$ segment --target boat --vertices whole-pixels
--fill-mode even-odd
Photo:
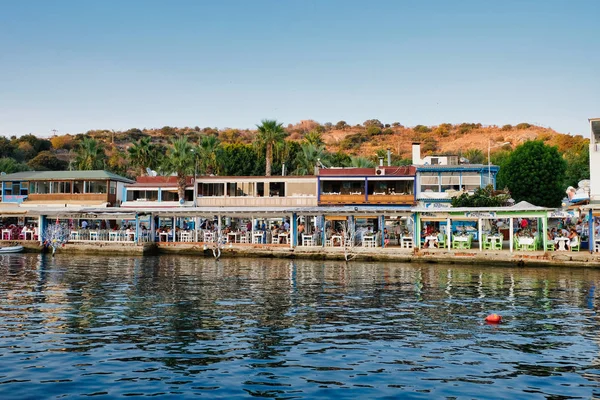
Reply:
[[[14,246],[0,247],[0,254],[13,253],[15,253],[22,252],[24,248],[20,245],[16,245],[18,246]]]

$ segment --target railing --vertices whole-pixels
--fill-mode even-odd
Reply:
[[[43,200],[54,201],[60,200],[71,201],[75,200],[82,201],[103,201],[108,202],[110,197],[115,195],[103,194],[95,194],[87,193],[83,194],[75,193],[62,193],[40,194],[35,194],[29,194],[27,200],[30,201],[45,201]]]
[[[410,205],[414,204],[414,196],[411,194],[406,195],[398,194],[380,194],[376,195],[374,194],[368,195],[368,200],[365,200],[365,194],[342,194],[338,195],[328,194],[321,194],[319,204],[325,205],[338,204],[393,204]]]

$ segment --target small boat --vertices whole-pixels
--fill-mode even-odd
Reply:
[[[15,253],[22,252],[24,248],[20,245],[16,245],[18,246],[14,246],[0,247],[0,254],[13,253]]]

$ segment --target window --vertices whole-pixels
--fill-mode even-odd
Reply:
[[[420,178],[421,192],[429,191],[436,192],[440,192],[439,185],[439,177],[437,173],[426,172],[421,174]]]
[[[66,193],[71,193],[71,182],[51,182],[51,193],[61,194]]]
[[[12,187],[12,193],[15,195],[19,195],[20,193],[21,183],[19,182],[13,182]]]
[[[479,173],[477,172],[463,172],[462,177],[462,186],[463,186],[465,190],[469,191],[474,190],[480,187],[481,185],[481,178]]]
[[[257,196],[262,197],[264,197],[264,182],[257,182],[256,185],[256,190]]]
[[[200,191],[199,195],[201,196],[212,197],[224,196],[224,183],[202,183],[200,187]]]
[[[193,196],[194,196],[194,192],[193,189],[189,189],[191,190],[185,190],[185,201],[192,202],[194,201]]]
[[[269,196],[274,197],[285,197],[285,183],[283,182],[271,182],[269,186]]]
[[[28,182],[21,182],[20,189],[20,194],[21,196],[25,196],[28,195]]]
[[[117,187],[117,182],[113,181],[110,181],[110,186],[109,193],[113,195],[117,194],[116,193]]]
[[[73,193],[79,194],[80,193],[84,193],[84,186],[83,181],[74,181],[73,184]]]
[[[50,193],[50,183],[41,181],[39,182],[30,182],[30,188],[29,193],[36,194],[46,194]]]
[[[127,201],[158,201],[158,190],[127,190]]]
[[[288,182],[288,195],[295,196],[316,196],[316,187],[315,183],[311,182],[312,183],[304,182]]]
[[[179,199],[178,195],[177,190],[162,190],[161,193],[161,201],[173,201],[177,202]]]
[[[85,193],[90,193],[103,194],[107,193],[107,185],[106,181],[85,181],[84,183]]]
[[[413,180],[402,180],[394,181],[391,180],[387,181],[368,181],[368,194],[393,194],[402,195],[413,194]]]
[[[456,172],[441,173],[441,191],[444,192],[450,190],[460,190],[460,173]]]
[[[227,195],[233,197],[254,196],[254,182],[232,182],[227,184]]]

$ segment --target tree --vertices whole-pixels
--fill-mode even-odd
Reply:
[[[180,202],[185,198],[186,176],[193,175],[196,155],[192,150],[192,146],[184,135],[178,138],[172,138],[170,145],[167,149],[162,168],[165,173],[170,174],[177,174],[178,197]]]
[[[351,157],[350,167],[363,168],[371,168],[375,167],[375,163],[372,161],[366,158],[362,157]]]
[[[296,168],[294,172],[297,175],[313,175],[315,166],[328,165],[328,154],[326,151],[324,146],[308,142],[306,142],[301,144],[301,151],[297,154],[296,161]]]
[[[4,172],[8,174],[18,172],[30,170],[30,169],[27,165],[23,163],[19,163],[18,161],[13,158],[8,157],[0,158],[0,172]]]
[[[483,153],[480,149],[476,149],[472,148],[467,150],[461,155],[465,158],[469,160],[469,163],[474,164],[483,164],[486,158]]]
[[[77,153],[73,166],[79,170],[99,170],[104,168],[106,157],[104,150],[104,146],[96,140],[85,136],[78,146]]]
[[[108,150],[108,158],[106,164],[106,169],[109,171],[119,175],[126,175],[128,168],[128,158],[126,153],[117,147],[115,146]]]
[[[33,158],[27,164],[30,168],[36,171],[57,171],[66,170],[68,166],[68,162],[57,158],[55,154],[49,151],[42,151]]]
[[[564,186],[566,187],[570,186],[577,187],[579,181],[590,178],[589,151],[589,143],[582,142],[572,147],[563,154],[563,156],[567,164],[567,169],[566,169]]]
[[[494,191],[491,184],[484,188],[477,188],[471,196],[467,193],[463,193],[459,196],[452,198],[451,203],[453,207],[499,207],[505,205],[510,198],[510,194],[508,192],[500,191]]]
[[[559,153],[556,147],[547,146],[541,141],[527,141],[514,150],[507,161],[503,173],[508,187],[514,199],[518,202],[524,200],[533,204],[546,207],[559,207],[564,194],[563,184],[565,177],[566,163]]]
[[[319,146],[324,145],[324,143],[323,138],[321,133],[315,130],[314,130],[307,133],[304,138],[305,141],[315,146]]]
[[[379,128],[383,128],[385,126],[377,119],[372,119],[365,121],[363,124],[364,127],[375,126]]]
[[[59,150],[57,149],[62,149],[69,150],[73,147],[73,143],[74,141],[72,136],[68,134],[60,136],[55,136],[50,139],[53,148]]]
[[[219,159],[223,173],[228,176],[258,176],[265,172],[265,158],[262,154],[257,157],[256,153],[252,146],[246,144],[236,143],[234,144],[226,144],[222,145],[220,150]]]
[[[275,120],[268,120],[266,119],[261,121],[261,125],[257,125],[258,131],[255,141],[255,146],[260,152],[265,151],[266,164],[265,171],[265,176],[271,176],[273,159],[273,150],[276,145],[283,142],[285,136],[285,132],[281,123],[279,123]]]
[[[344,122],[343,120],[338,122],[335,125],[335,129],[340,130],[344,130],[348,125],[345,120]]]
[[[209,135],[207,136],[203,136],[198,147],[196,148],[201,173],[209,175],[217,173],[219,168],[218,155],[220,148],[220,143],[217,137],[213,135]]]
[[[138,171],[140,176],[146,174],[146,168],[155,169],[160,163],[159,154],[156,147],[152,142],[150,137],[143,137],[136,143],[127,149],[127,154],[131,166]]]

